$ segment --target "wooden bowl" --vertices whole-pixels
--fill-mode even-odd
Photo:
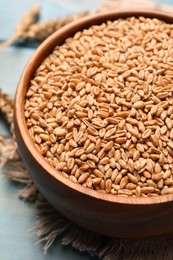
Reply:
[[[35,184],[46,199],[52,205],[67,218],[73,222],[84,228],[95,232],[101,234],[109,236],[129,238],[141,238],[158,236],[168,234],[173,232],[173,194],[163,195],[156,197],[141,197],[137,198],[131,197],[122,197],[114,195],[110,195],[102,194],[94,190],[85,187],[66,178],[58,174],[54,168],[50,166],[36,148],[29,134],[26,124],[24,113],[24,107],[25,95],[35,71],[46,56],[48,56],[56,45],[61,45],[67,37],[74,35],[74,33],[95,24],[100,24],[108,20],[114,20],[118,18],[124,18],[132,16],[136,17],[141,16],[160,19],[173,24],[173,15],[152,11],[118,11],[116,12],[99,14],[95,14],[72,23],[62,28],[52,35],[42,43],[31,58],[22,75],[16,92],[15,101],[15,109],[14,118],[16,139],[23,161]]]

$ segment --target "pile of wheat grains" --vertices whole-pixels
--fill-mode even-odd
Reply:
[[[100,25],[94,25],[89,28],[77,33],[72,37],[68,38],[61,46],[57,46],[38,68],[27,92],[25,106],[25,115],[29,132],[37,148],[47,161],[57,170],[57,174],[63,175],[73,181],[85,186],[102,192],[119,196],[146,197],[173,193],[173,62],[173,25],[157,19],[131,17],[107,22]]]

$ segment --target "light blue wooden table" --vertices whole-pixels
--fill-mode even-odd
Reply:
[[[81,259],[86,260],[91,258],[89,256],[78,252],[70,247],[65,247],[61,246],[60,240],[57,240],[54,246],[50,249],[46,255],[43,255],[42,244],[34,245],[37,239],[34,233],[27,231],[35,225],[36,215],[34,206],[18,199],[18,194],[19,186],[11,183],[6,179],[5,175],[1,170],[0,175],[0,260],[42,260],[47,259],[52,260],[56,259],[61,260],[77,260]],[[16,87],[24,67],[35,50],[31,48],[27,48],[9,47],[0,52],[0,88],[5,92],[9,94],[13,97],[15,92]],[[94,11],[102,0],[39,0],[42,7],[42,18],[44,20],[57,18],[59,16],[64,16],[69,13],[75,13],[80,11],[89,10]],[[0,0],[0,40],[6,39],[10,38],[14,30],[15,26],[26,9],[31,7],[35,0],[10,0],[8,1]],[[2,120],[0,120],[0,132],[7,136],[9,134],[6,126]],[[173,4],[173,0],[165,1],[158,0],[159,3],[163,2],[169,4]]]

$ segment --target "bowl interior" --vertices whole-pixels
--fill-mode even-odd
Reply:
[[[169,23],[173,23],[173,16],[170,14],[162,13],[154,11],[150,11],[124,11],[99,14],[95,14],[81,19],[66,26],[65,26],[58,31],[52,35],[40,45],[28,63],[23,73],[21,78],[16,92],[15,101],[15,116],[17,120],[18,127],[23,140],[28,148],[31,154],[44,169],[56,180],[62,183],[79,192],[79,193],[83,193],[90,197],[93,197],[101,200],[113,202],[113,203],[134,204],[142,205],[147,204],[153,204],[162,203],[173,200],[173,194],[169,194],[163,195],[156,197],[152,197],[145,198],[141,197],[137,198],[131,197],[122,197],[114,195],[108,194],[104,194],[97,191],[86,188],[79,184],[73,182],[58,174],[54,168],[47,162],[39,152],[36,147],[30,136],[28,131],[24,114],[24,109],[25,95],[28,88],[31,80],[36,70],[44,59],[51,53],[55,46],[62,44],[66,38],[72,36],[78,31],[89,27],[94,24],[100,24],[108,20],[114,20],[120,18],[124,18],[132,16],[138,17],[141,16],[152,18],[157,18]]]

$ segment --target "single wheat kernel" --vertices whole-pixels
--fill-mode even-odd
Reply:
[[[77,181],[78,181],[78,183],[82,184],[86,181],[90,174],[87,172],[86,173],[82,173],[80,176]]]

